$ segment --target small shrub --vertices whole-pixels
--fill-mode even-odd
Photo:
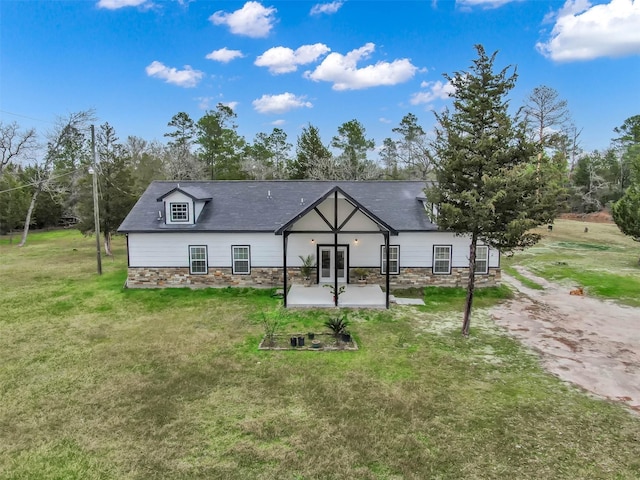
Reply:
[[[276,333],[282,325],[284,318],[284,314],[281,307],[277,309],[267,312],[262,311],[261,318],[261,322],[263,326],[265,334],[265,339],[268,346],[273,347],[275,344],[275,337]]]
[[[333,335],[337,338],[342,334],[347,333],[347,328],[349,323],[345,314],[344,316],[340,317],[332,317],[325,321],[324,325],[332,331]]]

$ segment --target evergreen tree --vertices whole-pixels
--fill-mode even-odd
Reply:
[[[453,99],[453,111],[435,115],[438,122],[434,146],[438,161],[436,173],[438,183],[426,189],[427,198],[439,207],[436,221],[441,229],[470,238],[469,261],[469,275],[462,333],[468,336],[475,283],[476,244],[481,241],[504,252],[533,245],[539,240],[539,236],[531,232],[531,228],[553,219],[553,201],[541,181],[545,177],[538,174],[533,163],[537,152],[536,145],[527,140],[524,123],[512,118],[509,113],[507,95],[514,86],[517,78],[515,72],[510,74],[508,67],[495,74],[494,63],[497,52],[489,57],[482,46],[476,45],[478,57],[468,71],[445,76],[455,88]]]
[[[632,177],[634,182],[626,191],[622,198],[612,205],[612,213],[613,219],[618,227],[624,234],[629,236],[634,240],[640,242],[640,162],[632,163]],[[640,120],[639,116],[635,117]],[[640,266],[640,258],[638,263]]]
[[[296,159],[290,164],[289,169],[290,173],[289,177],[292,179],[306,179],[310,178],[310,171],[316,164],[332,157],[331,153],[328,149],[322,142],[318,128],[310,124],[303,128],[301,135],[297,138],[296,153]]]
[[[623,234],[630,236],[634,240],[640,242],[640,184],[636,184],[628,188],[623,197],[612,206],[612,214],[614,221]],[[640,258],[637,263],[640,265]]]
[[[343,151],[337,163],[346,174],[347,179],[354,180],[360,180],[368,178],[372,169],[377,170],[372,162],[367,157],[367,152],[374,149],[375,143],[373,139],[367,139],[365,127],[358,120],[354,119],[344,123],[338,127],[338,135],[334,136],[330,146]]]
[[[210,180],[228,180],[246,178],[241,163],[245,140],[237,132],[237,126],[234,122],[237,114],[229,107],[219,103],[214,111],[208,111],[197,123],[197,137],[196,142],[200,146],[198,153],[200,158],[206,166]]]
[[[130,158],[126,152],[126,147],[119,143],[114,128],[106,122],[96,130],[96,143],[99,161],[97,165],[97,170],[94,174],[98,175],[99,207],[100,229],[104,236],[105,253],[111,256],[111,238],[135,203],[138,197],[135,191],[135,186],[130,165]],[[83,190],[82,205],[80,210],[82,214],[78,229],[84,233],[94,232],[94,228],[92,180],[91,175],[87,175],[82,182]]]

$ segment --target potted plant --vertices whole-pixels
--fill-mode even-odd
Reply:
[[[355,268],[353,272],[359,284],[363,285],[366,284],[366,280],[368,275],[368,271],[366,269],[362,268]]]
[[[311,284],[311,276],[315,267],[315,258],[313,254],[310,254],[305,257],[301,255],[298,255],[302,262],[302,265],[300,269],[302,277],[305,281],[307,286]]]
[[[343,285],[339,286],[337,291],[336,292],[335,285],[331,284],[325,284],[324,287],[329,288],[331,292],[333,298],[333,302],[336,303],[337,300],[342,293],[344,293],[346,287]]]

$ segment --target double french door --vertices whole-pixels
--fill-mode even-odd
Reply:
[[[336,270],[338,282],[347,282],[348,278],[348,261],[347,246],[338,246],[337,249],[333,246],[319,246],[318,259],[319,257],[319,283],[328,283],[335,282]]]

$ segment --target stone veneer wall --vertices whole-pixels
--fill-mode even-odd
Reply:
[[[411,268],[401,268],[399,274],[394,274],[390,275],[390,289],[399,288],[433,286],[460,287],[466,287],[468,280],[468,268],[452,268],[451,274],[447,275],[437,274],[433,274],[432,268],[415,267]],[[475,278],[475,287],[495,286],[500,284],[501,278],[501,270],[498,268],[490,268],[488,274],[477,274]],[[386,275],[380,273],[380,268],[364,268],[367,272],[366,284],[378,284],[384,286],[386,281]],[[354,274],[354,267],[350,271],[350,283],[357,283],[358,279]]]
[[[141,267],[130,267],[128,270],[127,287],[134,288],[157,287],[224,287],[228,286],[267,287],[281,287],[283,283],[282,268],[276,267],[252,267],[250,275],[233,275],[231,268],[209,268],[209,273],[205,275],[189,275],[189,267],[165,267],[161,268]],[[399,275],[390,275],[390,283],[391,289],[397,288],[435,286],[465,287],[468,279],[467,268],[454,268],[450,275],[434,275],[431,268],[402,268]],[[499,285],[501,278],[501,269],[490,268],[488,274],[482,275],[476,275],[476,287]],[[384,286],[386,281],[386,276],[381,274],[379,268],[364,268],[369,273],[366,280],[367,284],[378,284]],[[287,268],[289,275],[289,283],[304,283],[298,267]],[[358,280],[354,273],[354,268],[350,268],[350,283],[357,284]],[[316,274],[311,275],[315,282]]]

